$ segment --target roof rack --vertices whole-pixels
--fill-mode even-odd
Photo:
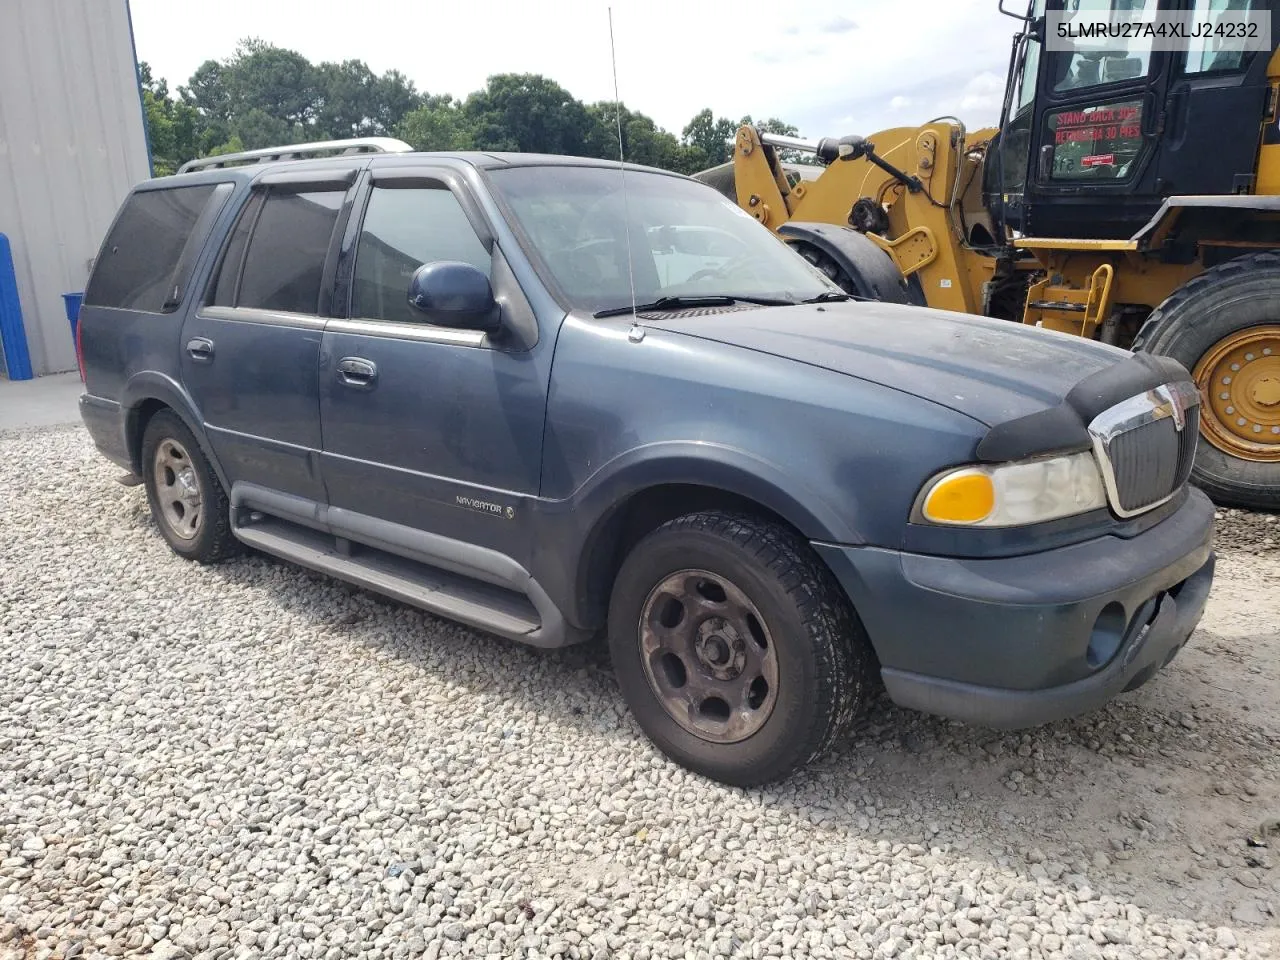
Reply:
[[[249,163],[261,163],[279,160],[293,160],[326,155],[345,155],[365,153],[397,153],[410,152],[414,149],[408,144],[398,139],[385,137],[368,137],[314,142],[259,149],[189,160],[178,169],[177,174]]]

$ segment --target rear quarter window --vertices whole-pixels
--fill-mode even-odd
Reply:
[[[135,192],[127,199],[103,245],[85,294],[85,304],[146,312],[159,312],[176,307],[194,264],[194,257],[183,255],[197,223],[217,190],[217,184],[197,185]]]

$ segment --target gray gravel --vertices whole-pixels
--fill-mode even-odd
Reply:
[[[0,957],[347,957],[1191,957],[1280,957],[1280,612],[1274,559],[1225,553],[1220,575],[1227,588],[1190,650],[1149,686],[1091,717],[1005,737],[879,706],[843,754],[771,789],[743,791],[701,781],[657,755],[625,712],[599,646],[540,655],[258,556],[203,569],[175,558],[154,531],[140,489],[123,489],[79,429],[0,433]]]

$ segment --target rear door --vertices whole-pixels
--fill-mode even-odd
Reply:
[[[146,184],[133,192],[119,211],[97,256],[80,311],[78,329],[88,396],[119,404],[132,376],[152,371],[175,378],[177,346],[181,328],[181,309],[187,299],[195,264],[215,223],[233,192],[234,184],[205,182],[179,186]]]
[[[357,177],[356,169],[314,170],[300,172],[283,171],[260,178],[224,244],[204,305],[186,322],[181,339],[182,377],[198,408],[211,443],[232,485],[249,484],[321,504],[325,499],[318,458],[321,441],[318,374],[321,336],[331,302],[336,250]]]

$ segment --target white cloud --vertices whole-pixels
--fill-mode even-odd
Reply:
[[[821,28],[822,32],[833,34],[844,34],[858,29],[858,25],[855,21],[843,16],[835,16],[827,21]]]
[[[890,109],[895,111],[902,110],[909,107],[913,104],[912,98],[900,95],[891,98],[889,105]]]
[[[1002,107],[1005,85],[1004,78],[990,72],[985,72],[976,76],[966,84],[960,103],[960,110],[967,112],[985,112],[998,111]]]

